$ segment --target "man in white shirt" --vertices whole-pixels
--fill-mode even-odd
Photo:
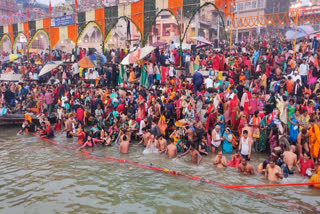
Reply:
[[[93,69],[90,69],[89,72],[86,73],[86,79],[90,80],[94,80],[99,77],[99,75],[97,71],[95,69],[93,72]]]
[[[297,82],[295,81],[299,79],[301,83],[301,76],[300,76],[298,71],[294,70],[296,71],[292,71],[292,73],[286,76],[287,80],[289,76],[290,76],[293,82]]]
[[[72,70],[75,75],[78,74],[79,74],[79,67],[78,63],[75,62],[72,66]]]
[[[299,70],[299,74],[301,77],[302,84],[303,86],[307,86],[307,76],[309,67],[307,63],[306,65],[306,61],[304,58],[302,64],[300,64]]]
[[[209,76],[205,79],[205,83],[206,89],[211,88],[213,88],[213,77],[211,76]]]

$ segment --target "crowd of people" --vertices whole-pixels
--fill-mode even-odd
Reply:
[[[75,62],[65,64],[45,75],[38,77],[41,67],[35,63],[17,64],[2,64],[2,72],[24,73],[25,81],[17,83],[1,82],[0,115],[23,113],[39,115],[40,127],[36,128],[31,120],[27,118],[22,130],[39,131],[41,136],[51,137],[58,133],[65,133],[67,138],[77,137],[79,149],[93,148],[99,145],[110,146],[119,146],[119,153],[128,153],[132,144],[142,145],[151,152],[164,153],[170,158],[178,158],[190,154],[191,161],[199,165],[203,156],[215,155],[213,163],[217,168],[234,167],[243,175],[250,175],[255,173],[254,167],[249,163],[253,152],[267,156],[265,161],[256,167],[256,172],[271,181],[276,181],[295,173],[319,179],[320,117],[320,109],[319,56],[320,52],[319,41],[316,37],[312,39],[304,38],[298,41],[295,51],[292,41],[283,39],[280,33],[275,35],[264,34],[233,45],[230,51],[226,43],[219,43],[219,48],[215,49],[210,46],[200,49],[180,50],[172,43],[165,47],[158,47],[145,59],[127,67],[119,64],[126,54],[128,50],[110,50],[106,52],[108,63],[101,67],[83,69]],[[79,60],[87,54],[82,50],[73,53],[71,58]],[[233,154],[231,160],[226,159],[225,154]]]

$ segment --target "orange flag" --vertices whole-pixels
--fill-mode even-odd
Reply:
[[[50,0],[49,5],[49,13],[53,12],[52,11],[52,9],[51,0]]]
[[[26,13],[27,18],[31,17],[29,15],[29,10],[27,6]]]

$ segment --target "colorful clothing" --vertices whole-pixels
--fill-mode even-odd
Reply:
[[[228,139],[224,139],[222,143],[222,150],[223,154],[227,153],[231,154],[233,150],[232,143],[232,134],[226,135],[228,134],[224,133],[223,136]],[[230,142],[227,140],[231,140]]]
[[[287,103],[288,113],[288,122],[290,118],[293,114],[295,110],[296,106],[296,105],[295,103],[292,107],[288,104]],[[289,122],[288,124],[288,128],[289,130],[291,125]]]
[[[148,84],[147,79],[147,75],[146,66],[143,66],[140,79],[140,86],[147,88]]]
[[[289,136],[289,140],[294,143],[296,143],[299,132],[299,129],[297,125],[292,125],[291,123],[289,134],[290,134]],[[296,119],[294,114],[290,117],[293,118],[290,120],[294,123],[297,123],[297,119]]]
[[[260,135],[260,136],[258,144],[258,152],[261,152],[266,150],[267,133],[267,130],[261,130]],[[263,116],[265,117],[261,120],[261,124],[259,124],[263,127],[261,128],[265,128],[267,125],[267,116]]]
[[[311,147],[310,149],[310,153],[311,157],[316,158],[318,158],[320,145],[320,133],[319,128],[316,124],[312,124],[314,125],[310,127],[309,132],[309,143]]]

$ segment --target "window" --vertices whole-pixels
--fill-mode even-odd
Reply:
[[[243,3],[239,3],[239,11],[243,11],[244,10],[243,5]]]
[[[257,2],[256,1],[252,1],[252,9],[256,9],[257,7]]]
[[[251,1],[247,1],[249,2],[245,2],[244,10],[250,10],[251,8]]]
[[[258,0],[258,8],[264,8],[264,0]]]

